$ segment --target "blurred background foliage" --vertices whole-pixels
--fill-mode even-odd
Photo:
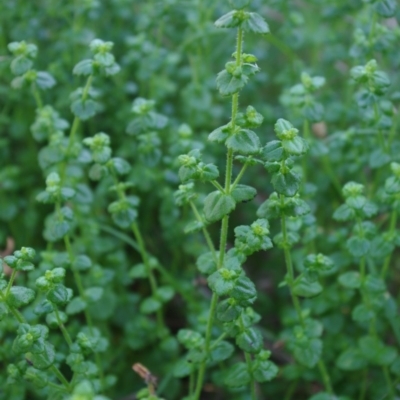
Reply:
[[[183,288],[189,299],[176,296],[166,307],[167,324],[173,333],[184,326],[201,324],[208,302],[207,287],[196,271],[195,259],[206,247],[199,233],[184,235],[184,226],[191,220],[190,209],[178,209],[172,196],[179,184],[176,157],[196,147],[202,148],[205,159],[224,167],[224,149],[207,143],[208,133],[227,122],[231,106],[216,90],[215,77],[234,51],[235,31],[215,29],[213,21],[231,9],[228,2],[211,0],[160,1],[112,0],[84,0],[64,2],[57,0],[2,0],[0,16],[0,220],[0,245],[5,249],[7,238],[11,238],[15,247],[29,246],[39,250],[51,250],[42,234],[50,208],[35,201],[36,195],[42,190],[47,172],[43,144],[34,140],[30,129],[35,119],[35,102],[28,89],[12,90],[11,56],[7,48],[7,43],[24,40],[38,46],[35,69],[49,71],[57,81],[56,87],[43,93],[43,103],[52,105],[64,120],[72,121],[70,93],[83,82],[71,73],[75,64],[89,55],[88,45],[95,37],[114,42],[113,53],[121,68],[120,73],[110,78],[96,78],[94,86],[102,111],[80,127],[81,138],[103,131],[110,135],[114,154],[126,159],[133,166],[129,176],[140,199],[139,222],[149,250]],[[391,79],[391,85],[385,98],[387,113],[394,125],[398,123],[400,53],[397,49],[400,37],[399,11],[387,18],[370,10],[376,2],[356,0],[311,0],[305,1],[253,0],[251,7],[264,17],[270,26],[271,34],[261,37],[250,34],[245,38],[245,51],[256,55],[261,71],[239,96],[243,108],[251,103],[266,118],[258,133],[263,143],[273,138],[273,126],[278,117],[287,118],[304,133],[307,129],[313,144],[306,161],[308,174],[303,192],[312,209],[312,215],[291,227],[302,236],[294,255],[296,262],[314,247],[335,259],[337,269],[327,275],[327,292],[314,300],[307,300],[321,317],[327,332],[325,358],[333,364],[340,347],[352,343],[342,333],[348,316],[343,308],[349,299],[337,288],[335,272],[352,263],[344,245],[351,229],[333,222],[332,214],[341,203],[340,187],[352,179],[366,184],[367,194],[374,199],[389,173],[389,163],[400,159],[399,141],[395,137],[386,153],[373,153],[377,148],[376,139],[371,133],[371,117],[358,105],[355,85],[351,82],[350,69],[374,58]],[[172,368],[177,356],[177,343],[164,344],[166,357],[154,336],[154,321],[137,313],[139,299],[149,291],[147,285],[129,275],[130,266],[141,261],[125,234],[115,229],[106,211],[109,196],[107,184],[92,185],[86,178],[88,200],[78,216],[79,248],[89,254],[97,268],[85,278],[108,286],[107,295],[90,311],[111,339],[110,371],[119,378],[111,398],[119,399],[135,391],[142,383],[131,371],[131,364],[139,359],[159,376],[166,399],[180,399],[187,381],[173,378]],[[286,381],[302,380],[293,398],[302,399],[318,390],[317,373],[312,370],[297,371],[279,344],[279,333],[293,316],[288,292],[277,287],[284,275],[281,251],[275,249],[248,258],[246,269],[256,283],[259,295],[255,308],[262,318],[260,324],[275,361],[285,367],[283,375],[267,385],[271,398],[284,398]],[[232,227],[255,220],[255,211],[273,190],[263,168],[255,167],[245,176],[245,182],[259,188],[255,201],[242,206],[233,214]],[[137,136],[128,126],[135,117],[131,104],[138,97],[154,100],[156,112],[165,117],[165,124]],[[297,97],[295,86],[307,79],[303,74],[325,77],[325,85],[314,92],[306,92],[308,108]],[[348,373],[332,372],[334,382],[350,396],[357,392],[361,372]],[[399,279],[397,260],[389,287],[398,287]],[[211,386],[209,398],[227,398],[225,394]],[[383,205],[379,227],[387,221],[388,216]],[[212,238],[218,241],[219,229],[213,225]],[[245,399],[247,395],[238,393],[234,398]],[[231,229],[229,243],[234,242]],[[272,224],[272,231],[280,229]]]

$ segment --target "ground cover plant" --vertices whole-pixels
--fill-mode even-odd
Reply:
[[[260,0],[177,0],[141,2],[121,0],[66,2],[19,0],[2,4],[0,31],[0,178],[0,399],[105,400],[151,399],[182,400],[218,399],[393,400],[400,397],[399,234],[397,221],[400,210],[399,69],[400,13],[395,0],[306,1]]]

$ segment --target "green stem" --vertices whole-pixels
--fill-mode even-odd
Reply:
[[[10,278],[9,282],[8,282],[5,294],[5,297],[8,297],[9,294],[17,273],[17,270],[13,269]]]
[[[342,189],[338,179],[337,178],[333,171],[331,163],[329,158],[326,154],[321,157],[321,161],[326,174],[330,178],[331,182],[332,183],[340,198],[344,197],[343,196],[342,193]]]
[[[23,317],[18,311],[17,309],[7,303],[6,302],[6,296],[1,290],[0,292],[0,296],[4,303],[6,303],[11,313],[12,313],[19,323],[25,323],[25,319]]]
[[[210,347],[210,349],[214,349],[228,334],[228,332],[225,332],[223,333],[215,340],[214,341]]]
[[[393,236],[396,228],[397,222],[397,211],[393,210],[391,214],[390,224],[389,229],[389,233],[392,238]],[[392,254],[389,254],[385,259],[383,267],[381,273],[381,278],[384,280],[386,277],[389,267],[391,259]]]
[[[213,292],[207,324],[205,340],[205,357],[200,366],[196,386],[196,390],[192,400],[198,400],[200,396],[203,383],[207,359],[210,349],[211,335],[214,317],[218,300],[218,296]],[[229,220],[229,215],[225,215],[222,220],[220,240],[219,256],[217,268],[221,268],[224,262],[225,253],[227,241]],[[233,163],[233,149],[228,149],[227,154],[224,193],[230,193],[231,187]],[[232,97],[231,133],[234,134],[235,128],[235,122],[238,110],[238,104],[239,94],[235,93]],[[240,26],[238,30],[236,49],[236,65],[241,66],[242,43],[243,39],[243,32]]]
[[[318,367],[320,371],[324,384],[326,390],[329,394],[333,395],[333,391],[331,383],[331,380],[327,370],[325,364],[321,358],[318,363]]]
[[[210,349],[211,334],[213,322],[213,319],[218,301],[218,296],[214,293],[213,293],[211,301],[210,311],[207,323],[205,338],[205,351],[206,357],[208,356]],[[199,369],[198,376],[196,384],[196,389],[192,400],[198,400],[200,397],[201,391],[203,384],[204,377],[206,366],[206,358],[201,364]]]
[[[391,378],[389,370],[387,366],[382,367],[384,375],[388,390],[389,398],[389,400],[394,400],[395,398],[394,386]]]
[[[369,369],[365,368],[363,373],[362,384],[358,400],[364,400],[367,390],[367,380],[368,370]]]
[[[139,252],[144,263],[149,280],[151,291],[153,296],[156,296],[157,290],[157,283],[150,264],[149,258],[144,242],[142,235],[138,226],[135,221],[131,226],[134,235],[139,247]],[[163,316],[162,308],[159,308],[156,312],[156,316],[158,328],[158,332],[163,335],[165,334],[165,324]]]
[[[291,400],[294,393],[296,389],[298,384],[298,380],[294,380],[290,385],[288,389],[284,398],[284,400]]]
[[[57,377],[60,381],[65,387],[68,391],[69,392],[71,391],[69,382],[67,380],[58,368],[54,365],[53,364],[50,368],[52,371]]]
[[[293,304],[295,308],[300,322],[303,328],[305,328],[305,325],[302,313],[300,303],[297,297],[293,292],[293,287],[295,278],[294,277],[294,272],[290,249],[287,243],[288,238],[287,236],[286,217],[282,214],[281,221],[281,226],[283,238],[284,248],[284,254],[285,262],[289,279],[288,278],[288,282]],[[280,195],[282,206],[284,199],[284,195]]]
[[[252,362],[250,353],[244,352],[247,366],[250,377],[250,381],[251,397],[252,400],[257,400],[255,384],[255,381],[252,372]]]
[[[67,147],[65,153],[65,159],[61,166],[60,173],[61,182],[64,182],[66,171],[67,165],[67,161],[70,151],[75,139],[75,137],[79,127],[80,120],[79,118],[75,116],[70,132]],[[93,78],[93,76],[89,75],[82,93],[82,98],[81,96],[82,102],[86,100],[88,95]]]
[[[211,252],[216,263],[218,262],[218,260],[214,245],[207,229],[204,225],[202,231],[208,246]],[[199,222],[203,223],[203,220],[196,206],[193,202],[194,201],[190,201],[190,205],[196,218]]]
[[[175,279],[173,275],[166,270],[161,264],[157,264],[157,268],[159,271],[173,288],[178,292],[179,292],[182,297],[189,302],[193,300],[192,297],[188,296],[187,291],[181,287],[180,283]],[[121,232],[114,228],[104,224],[98,224],[100,229],[113,235],[128,244],[139,253],[139,247],[136,241],[126,234]]]
[[[81,277],[79,271],[75,269],[74,264],[74,255],[73,250],[71,244],[69,235],[68,234],[64,236],[64,243],[67,250],[75,282],[77,286],[79,295],[83,300],[86,300],[86,297]],[[103,371],[101,363],[101,359],[99,353],[94,352],[96,365],[98,369],[101,383],[101,387],[104,388],[105,386],[105,380]],[[91,333],[93,332],[94,328],[93,322],[87,307],[85,307],[84,312],[85,318]]]
[[[248,371],[250,378],[250,383],[251,396],[251,400],[256,400],[257,398],[255,388],[255,382],[252,370],[252,361],[250,353],[244,352],[246,362]],[[242,318],[239,319],[240,327],[243,331],[245,330],[245,326]]]
[[[220,192],[224,193],[224,189],[217,181],[213,180],[209,182],[211,183],[211,184],[217,188]]]
[[[245,163],[237,176],[233,183],[231,187],[231,190],[232,192],[240,181],[246,170],[249,164]]]
[[[43,107],[43,105],[39,91],[38,91],[36,83],[32,83],[31,87],[32,93],[34,97],[37,107],[37,108],[42,109]]]
[[[57,322],[64,337],[70,348],[71,346],[72,348],[73,343],[68,331],[67,330],[61,320],[59,313],[57,309],[54,310],[57,321]]]

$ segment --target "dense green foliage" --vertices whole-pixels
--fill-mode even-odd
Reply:
[[[4,1],[0,12],[0,250],[0,399],[99,400],[139,399],[194,400],[206,399],[393,400],[400,397],[399,232],[396,225],[400,208],[399,69],[400,13],[395,0],[229,0],[166,0]]]

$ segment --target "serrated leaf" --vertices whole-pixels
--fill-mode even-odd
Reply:
[[[359,258],[364,256],[369,253],[370,244],[371,244],[369,240],[365,238],[354,236],[356,237],[352,237],[346,242],[346,246],[349,251],[354,257]]]
[[[258,383],[266,382],[270,381],[276,377],[279,371],[278,367],[271,361],[269,360],[254,360],[252,364],[252,369],[254,378]]]
[[[321,293],[323,289],[323,288],[318,281],[310,282],[308,281],[304,275],[300,275],[295,281],[293,287],[293,293],[297,296],[309,298],[307,297],[314,297]]]
[[[255,154],[259,152],[260,148],[260,141],[256,133],[250,130],[246,129],[241,129],[239,132],[229,136],[225,143],[228,148],[240,154]]]
[[[217,344],[218,345],[212,346],[212,348],[210,357],[212,362],[218,363],[227,359],[230,358],[234,351],[234,346],[230,343],[226,341],[222,341]]]
[[[242,22],[242,27],[244,31],[262,34],[266,34],[270,32],[269,27],[265,20],[258,14],[254,12],[249,12],[248,14],[247,12],[247,17],[243,23]]]
[[[85,289],[85,298],[88,302],[92,303],[98,301],[99,301],[103,294],[104,290],[102,287],[92,287]]]
[[[80,296],[73,298],[68,304],[66,308],[66,313],[70,315],[76,314],[84,310],[87,306],[87,302],[82,299]]]
[[[82,75],[87,76],[92,74],[93,72],[93,61],[90,59],[86,59],[81,61],[77,64],[75,66],[73,69],[73,74],[78,75]]]
[[[225,96],[229,96],[234,94],[240,91],[245,85],[248,81],[249,77],[244,74],[239,75],[237,77],[231,74],[226,70],[224,68],[217,76],[216,81],[217,87],[221,95]]]
[[[208,252],[199,256],[199,257],[196,262],[196,265],[199,271],[204,274],[208,275],[216,271],[217,267],[216,259],[215,258],[212,252]]]
[[[36,82],[37,86],[41,89],[49,89],[53,87],[56,83],[55,79],[54,78],[50,73],[43,71],[39,71],[38,73],[37,71]]]
[[[82,120],[86,120],[92,117],[96,114],[98,106],[98,104],[94,101],[90,99],[88,99],[84,101],[80,99],[74,101],[71,105],[71,110],[75,116]]]
[[[144,314],[151,314],[155,312],[161,308],[162,304],[158,299],[151,297],[147,297],[140,305],[140,312]]]
[[[19,308],[25,305],[27,305],[33,301],[35,297],[35,292],[31,289],[25,287],[19,286],[14,286],[12,287],[11,287],[10,291],[6,299],[7,305],[8,303],[11,307],[18,308]]]
[[[342,353],[339,356],[336,361],[336,366],[341,369],[345,371],[354,371],[363,369],[367,366],[368,362],[363,356],[359,349],[354,347],[350,347]]]
[[[323,345],[321,340],[316,338],[309,339],[303,340],[295,345],[294,351],[294,355],[297,361],[303,365],[307,367],[311,368],[315,367],[320,359],[322,353],[322,349]]]
[[[300,185],[300,176],[292,170],[284,174],[280,172],[274,174],[271,181],[276,191],[277,192],[284,195],[288,197],[292,197],[298,192]]]
[[[242,202],[251,200],[255,197],[257,193],[256,189],[250,186],[239,184],[234,187],[231,193],[232,196],[236,202]]]
[[[361,281],[359,272],[355,271],[350,271],[340,275],[338,279],[339,283],[344,287],[350,289],[356,289],[360,288],[361,284]]]
[[[214,292],[219,296],[226,295],[234,288],[235,282],[233,277],[229,277],[227,278],[224,276],[226,271],[230,271],[223,268],[221,268],[209,276],[207,280],[210,288]]]
[[[236,320],[239,316],[242,310],[242,307],[237,304],[229,299],[225,299],[218,304],[217,309],[216,316],[219,321],[224,322],[230,322]]]
[[[371,321],[375,318],[375,314],[373,310],[368,307],[364,304],[358,304],[352,311],[352,319],[355,321],[362,323],[370,322]]]
[[[224,383],[229,387],[239,387],[248,385],[250,381],[250,376],[246,364],[242,362],[241,362],[234,364],[229,370],[225,378]]]
[[[204,202],[204,215],[208,222],[215,222],[221,219],[226,215],[230,213],[235,207],[236,203],[232,195],[227,195],[218,191],[214,191],[209,194],[206,198]]]
[[[244,352],[256,354],[262,349],[263,345],[263,340],[261,335],[258,331],[253,328],[247,328],[245,331],[236,336],[236,343]]]

